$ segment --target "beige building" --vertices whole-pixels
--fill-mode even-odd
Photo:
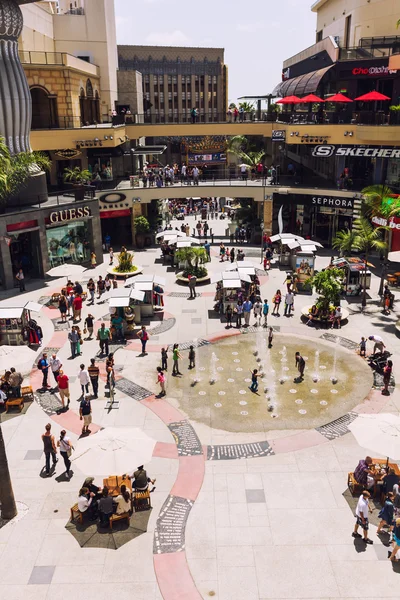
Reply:
[[[119,45],[118,50],[119,73],[118,78],[119,104],[128,105],[135,106],[135,89],[130,93],[131,73],[140,72],[143,78],[144,114],[144,121],[165,122],[190,121],[192,108],[198,108],[198,122],[211,122],[225,119],[227,107],[227,68],[224,62],[224,49],[214,48],[166,47]]]
[[[395,0],[319,0],[313,4],[311,10],[317,14],[316,42],[333,35],[337,40],[338,45],[343,48],[349,48],[358,46],[361,38],[369,38],[396,35],[396,24],[400,16],[400,3]]]
[[[24,27],[19,42],[20,56],[31,87],[34,113],[33,128],[58,127],[79,127],[83,124],[107,121],[117,99],[117,63],[114,0],[60,0],[56,2],[40,2],[22,6],[24,18]]]

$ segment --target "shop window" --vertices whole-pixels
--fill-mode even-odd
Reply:
[[[74,221],[74,222],[52,228],[46,230],[46,235],[49,257],[51,265],[62,264],[66,262],[71,262],[79,264],[90,259],[90,242],[91,236],[87,222],[83,221]]]
[[[39,87],[34,87],[30,89],[32,104],[32,123],[31,125],[32,129],[49,129],[58,127],[57,104],[57,98],[49,94],[49,93],[45,88]]]

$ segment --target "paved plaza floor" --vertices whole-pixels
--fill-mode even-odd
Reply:
[[[400,413],[400,397],[396,386],[388,398],[375,388],[372,373],[355,351],[361,336],[380,334],[393,356],[395,380],[400,378],[398,359],[400,341],[395,332],[396,311],[385,317],[376,303],[379,280],[374,276],[367,310],[363,315],[354,299],[342,303],[350,312],[349,322],[335,332],[307,327],[300,321],[301,309],[312,302],[312,296],[297,294],[293,317],[268,317],[274,329],[275,354],[267,365],[257,400],[250,391],[247,370],[258,365],[255,354],[265,344],[251,322],[249,331],[230,329],[213,313],[215,284],[198,286],[196,299],[189,300],[187,289],[177,284],[173,270],[161,264],[159,248],[136,252],[135,263],[166,278],[164,318],[149,322],[148,355],[141,356],[139,339],[115,349],[117,409],[106,410],[104,360],[99,362],[101,377],[99,399],[92,401],[93,417],[92,436],[102,427],[136,427],[154,440],[153,455],[146,467],[150,477],[157,478],[147,530],[119,548],[81,547],[66,527],[80,487],[90,472],[83,472],[72,462],[73,478],[66,478],[61,457],[51,478],[41,477],[44,464],[41,436],[48,421],[56,438],[64,427],[78,449],[81,426],[79,411],[80,386],[77,378],[80,362],[85,364],[100,351],[96,340],[84,340],[81,357],[71,360],[66,328],[60,327],[58,310],[45,306],[37,318],[44,332],[43,347],[22,363],[17,351],[0,360],[0,370],[16,366],[36,391],[40,388],[40,372],[33,366],[44,347],[57,352],[71,381],[71,410],[61,413],[59,395],[35,393],[35,399],[21,415],[2,415],[2,426],[15,495],[20,511],[17,521],[0,526],[0,598],[11,600],[95,599],[190,600],[213,598],[223,600],[399,598],[399,569],[387,560],[389,536],[377,536],[375,524],[369,531],[375,545],[367,546],[353,539],[354,516],[346,497],[347,475],[370,450],[360,447],[347,425],[363,413]],[[161,347],[180,343],[182,379],[174,382],[169,363],[166,398],[158,398],[156,367],[160,365]],[[270,301],[277,288],[284,290],[284,273],[275,263],[268,273],[260,274],[262,296]],[[285,404],[279,405],[280,383],[275,383],[275,406],[269,411],[272,369],[287,374]],[[307,367],[303,387],[296,388],[293,352],[307,348]],[[57,279],[23,295],[26,300],[45,300],[66,281]],[[343,378],[335,395],[329,381],[335,351]],[[188,370],[188,347],[196,338],[200,371]],[[314,383],[315,349],[320,349],[318,368],[326,366],[325,386]],[[109,307],[97,302],[90,310],[96,318],[96,331]],[[260,269],[259,248],[245,247],[246,258]],[[213,247],[209,272],[221,271],[217,246]],[[83,275],[83,280],[106,273],[106,263]],[[223,235],[227,221],[214,222],[215,234]],[[323,268],[330,260],[328,255],[317,258],[317,269]],[[20,296],[2,299],[1,305],[18,304]],[[210,385],[210,371],[215,363],[217,382]],[[139,465],[132,454],[132,471]],[[90,309],[84,305],[83,318]],[[101,473],[98,463],[92,470]]]

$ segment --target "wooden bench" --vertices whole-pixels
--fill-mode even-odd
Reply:
[[[349,471],[348,476],[348,480],[347,484],[349,489],[352,494],[353,495],[362,493],[364,489],[364,486],[356,481],[354,477],[354,473]]]
[[[71,517],[70,518],[72,523],[75,519],[76,520],[81,524],[83,523],[83,515],[79,509],[78,507],[78,503],[77,503],[73,505],[70,510]]]
[[[24,407],[24,398],[20,397],[22,398],[18,398],[8,399],[6,402],[6,413],[8,413],[10,407],[14,407],[14,406],[18,407],[20,412],[21,412]]]
[[[34,399],[33,390],[31,386],[23,386],[21,389],[21,395],[24,399],[28,399],[28,398],[32,400]]]
[[[134,496],[133,503],[135,511],[148,510],[151,508],[151,504],[150,495],[149,489],[148,489],[144,491],[135,491]]]
[[[110,517],[109,522],[110,528],[112,531],[113,523],[118,521],[120,520],[127,519],[129,526],[130,521],[130,517],[129,513],[125,512],[127,513],[117,514],[112,514]]]

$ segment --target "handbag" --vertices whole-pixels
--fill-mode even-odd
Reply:
[[[86,326],[83,330],[83,334],[86,335],[87,333],[87,331]]]

